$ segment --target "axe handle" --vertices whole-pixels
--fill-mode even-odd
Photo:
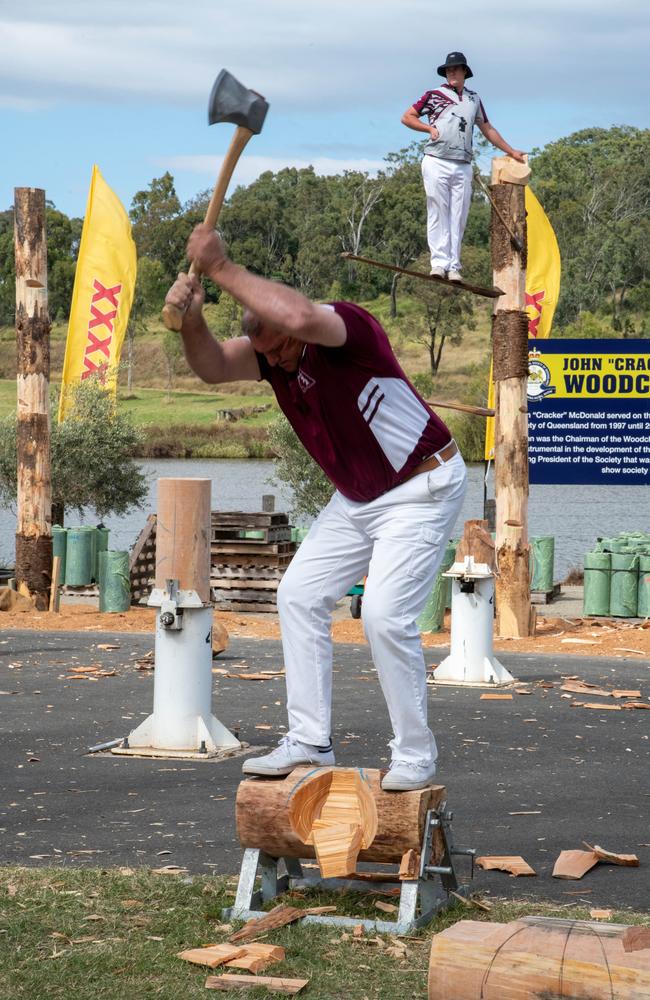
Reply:
[[[246,145],[254,133],[246,127],[238,126],[234,134],[220,170],[210,202],[203,223],[211,228],[215,227],[224,201],[228,186],[236,165]],[[179,332],[183,325],[184,311],[170,304],[165,304],[162,311],[162,318],[167,329]],[[200,274],[192,261],[189,271],[190,274]]]

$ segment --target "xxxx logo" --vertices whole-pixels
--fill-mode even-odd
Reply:
[[[299,369],[297,378],[298,384],[302,392],[305,393],[315,384],[315,380],[301,369]]]
[[[525,304],[527,308],[531,307],[533,311],[533,316],[529,311],[529,322],[528,327],[529,333],[529,337],[537,338],[539,324],[542,316],[543,304],[543,300],[545,296],[545,290],[531,293],[525,293]]]

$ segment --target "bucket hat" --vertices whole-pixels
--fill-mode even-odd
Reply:
[[[437,68],[438,75],[442,76],[446,76],[446,70],[451,67],[462,66],[466,69],[466,78],[471,78],[473,74],[466,60],[465,56],[462,52],[456,51],[448,54],[444,63]]]

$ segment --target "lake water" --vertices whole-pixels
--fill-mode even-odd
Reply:
[[[555,579],[562,579],[571,566],[582,565],[583,557],[599,536],[610,536],[624,530],[650,530],[650,493],[646,486],[534,486],[530,488],[529,515],[530,535],[555,535]],[[149,478],[149,494],[144,508],[120,517],[108,517],[104,522],[111,532],[109,543],[111,549],[128,549],[136,539],[148,514],[156,510],[157,477],[193,477],[210,478],[212,482],[212,510],[261,510],[261,496],[267,493],[276,494],[276,510],[289,511],[291,507],[290,491],[273,483],[274,463],[270,461],[158,459],[142,461],[141,466]],[[483,465],[477,464],[469,467],[469,487],[457,527],[457,534],[464,520],[483,517]],[[13,565],[16,521],[14,512],[3,508],[0,512],[0,564]],[[71,513],[67,518],[68,525],[98,523],[93,511],[87,511],[82,519]],[[489,495],[494,493],[492,480]]]

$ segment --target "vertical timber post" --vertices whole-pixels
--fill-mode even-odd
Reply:
[[[495,471],[497,576],[496,581],[496,629],[499,636],[528,637],[535,630],[530,598],[528,522],[528,426],[527,419],[528,337],[528,318],[525,308],[525,281],[527,249],[525,202],[525,185],[530,171],[508,157],[499,157],[492,160],[492,194],[494,202],[491,219],[491,241],[494,284],[505,292],[497,301],[492,327],[493,367],[495,391]],[[504,224],[504,220],[519,242],[519,250]]]
[[[38,610],[48,610],[52,563],[51,510],[50,418],[49,399],[50,361],[50,322],[48,312],[47,273],[46,214],[44,189],[15,188],[16,333],[17,337],[17,524],[16,535],[16,580],[18,589],[32,597]]]

